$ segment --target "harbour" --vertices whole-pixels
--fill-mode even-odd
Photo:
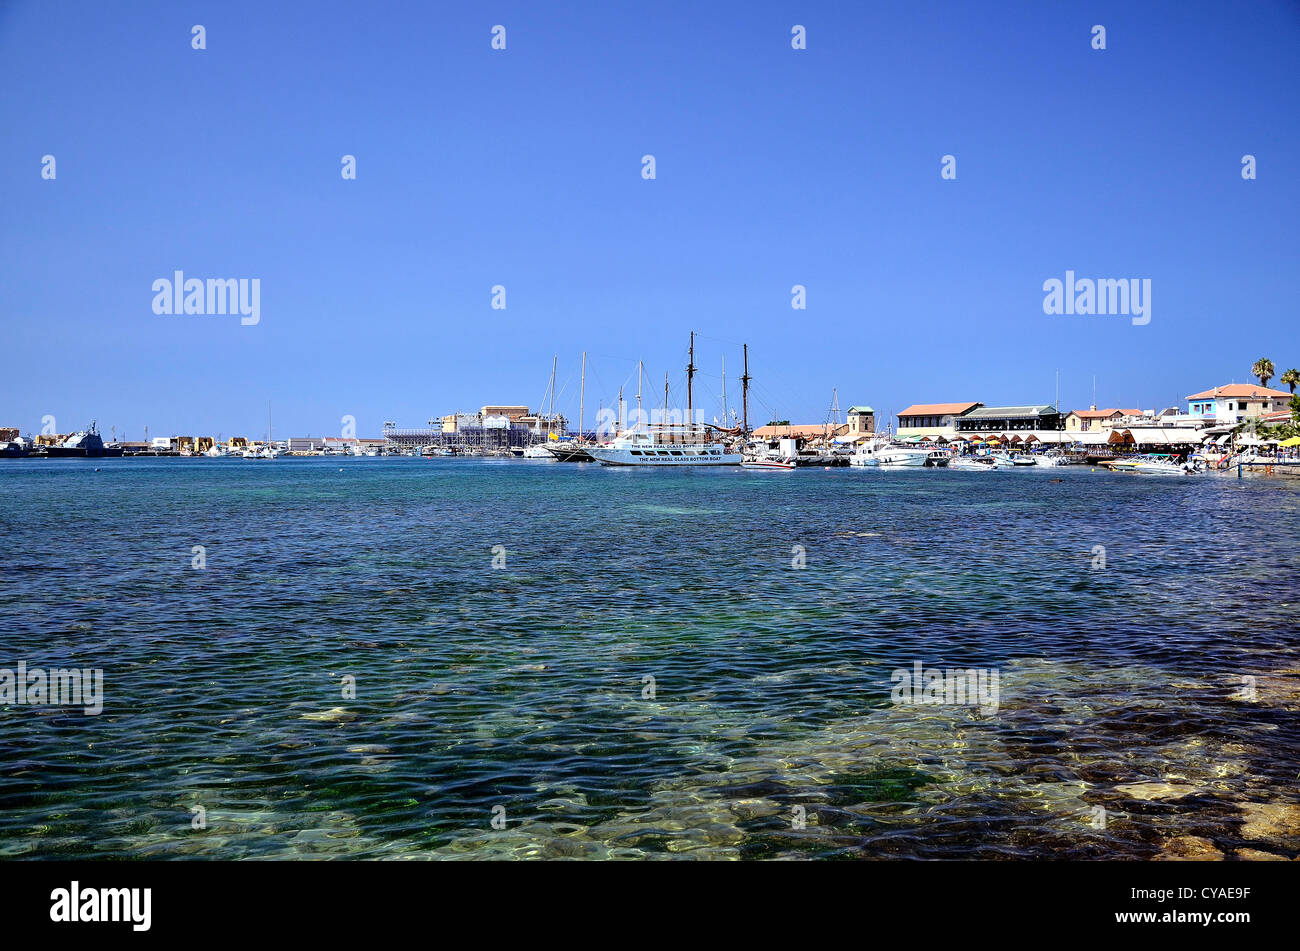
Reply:
[[[1300,491],[1288,480],[1102,478],[1087,467],[1008,469],[981,479],[948,469],[812,470],[781,476],[734,467],[663,468],[523,463],[509,458],[284,458],[267,465],[213,459],[33,460],[0,469],[0,519],[7,542],[0,587],[12,623],[6,645],[17,655],[103,669],[103,712],[94,720],[97,755],[81,756],[68,743],[83,727],[60,710],[0,718],[0,747],[16,751],[1,782],[0,852],[7,857],[830,858],[853,854],[907,858],[1081,858],[1297,855],[1300,818],[1290,754],[1300,744],[1293,589]],[[916,664],[1000,671],[997,715],[964,706],[891,704],[892,673]],[[205,806],[209,832],[193,835],[190,807]],[[494,804],[507,808],[505,831],[486,823]],[[193,546],[204,546],[205,568],[193,569]]]
[[[5,347],[0,406],[0,876],[12,941],[66,931],[343,942],[506,905],[516,918],[565,910],[624,933],[637,879],[753,878],[749,893],[882,905],[886,941],[977,921],[1005,934],[1148,935],[1202,927],[1238,944],[1288,921],[1285,865],[1300,862],[1300,339],[1294,329],[1300,18],[1274,0],[1231,13],[1201,0],[1139,4],[390,4],[60,4],[15,0],[0,8]],[[729,938],[782,940],[768,914],[726,924]],[[891,912],[924,899],[928,917]]]

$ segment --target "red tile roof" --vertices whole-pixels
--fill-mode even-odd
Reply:
[[[959,403],[917,404],[909,407],[898,414],[899,417],[924,416],[960,415],[983,404],[976,402],[962,402]]]
[[[1208,399],[1217,397],[1259,399],[1270,399],[1280,397],[1291,397],[1289,392],[1268,388],[1257,384],[1243,383],[1232,383],[1191,395],[1185,398],[1189,400]]]

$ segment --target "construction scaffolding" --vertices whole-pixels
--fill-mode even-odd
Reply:
[[[526,427],[512,427],[499,428],[479,427],[459,429],[453,432],[445,432],[438,428],[401,429],[394,427],[385,427],[383,434],[389,445],[404,450],[415,450],[425,447],[465,449],[500,449],[523,448],[543,440]]]

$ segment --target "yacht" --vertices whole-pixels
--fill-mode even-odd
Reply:
[[[574,440],[561,440],[553,443],[548,443],[545,447],[554,459],[561,462],[589,462],[596,461],[589,451],[589,447],[583,445]]]
[[[554,456],[550,451],[546,443],[539,443],[526,447],[522,453],[523,458],[529,459],[555,460]]]
[[[731,451],[717,439],[716,429],[705,424],[693,423],[641,423],[622,432],[606,445],[590,447],[587,451],[594,459],[604,465],[643,466],[679,466],[738,465],[743,462],[742,453]]]
[[[879,440],[862,445],[850,458],[850,465],[862,467],[945,467],[949,461],[949,456],[945,451],[913,446],[909,447],[897,446],[885,440]]]

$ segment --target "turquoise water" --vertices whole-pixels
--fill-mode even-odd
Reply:
[[[65,708],[0,704],[0,857],[415,858],[1147,857],[1188,848],[1295,856],[1299,847],[1300,660],[1297,633],[1300,480],[1148,477],[1068,469],[968,473],[922,470],[633,470],[517,460],[329,459],[0,461],[0,666],[103,668],[105,702],[98,717]],[[999,673],[998,709],[891,703],[892,670],[925,666],[991,668]],[[206,568],[192,568],[192,546],[205,546]]]

